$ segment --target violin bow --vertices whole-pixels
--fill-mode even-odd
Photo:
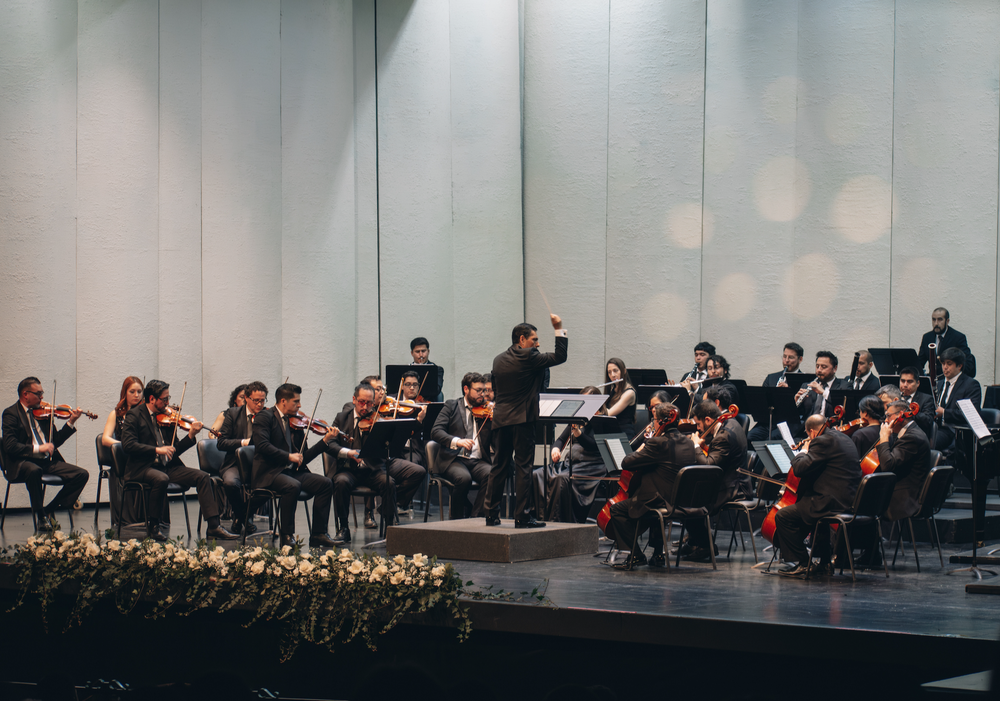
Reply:
[[[181,399],[174,419],[175,429],[172,433],[172,437],[171,446],[174,447],[176,440],[176,435],[179,422],[182,413],[182,409],[186,392],[186,386],[187,382],[185,381],[183,386]]]
[[[311,413],[308,423],[305,430],[301,447],[299,452],[304,454],[308,434],[311,429],[313,422],[313,417],[315,416],[322,393],[322,389],[320,387],[312,415]]]
[[[395,407],[393,411],[393,421],[397,418],[399,407],[399,402],[401,397],[402,391],[403,380],[401,379],[399,387],[397,392],[397,396],[395,400]],[[419,395],[419,389],[418,392]]]
[[[56,380],[53,380],[53,389],[49,420],[50,420],[48,442],[53,443],[53,431],[55,415],[56,388],[57,386]]]

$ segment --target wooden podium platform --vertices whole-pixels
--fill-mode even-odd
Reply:
[[[515,529],[513,520],[503,520],[500,526],[486,526],[482,518],[469,519],[391,526],[387,530],[386,552],[390,556],[401,554],[409,556],[419,552],[425,555],[434,555],[442,559],[510,563],[595,553],[598,549],[599,529],[593,524],[548,523],[543,529]]]

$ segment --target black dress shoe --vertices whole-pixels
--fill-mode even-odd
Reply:
[[[156,542],[167,542],[168,538],[157,528],[151,530],[148,538]]]
[[[218,540],[233,540],[238,539],[239,536],[229,531],[220,525],[220,526],[213,528],[208,528],[206,531],[206,537]]]
[[[279,547],[289,546],[294,548],[296,544],[294,535],[281,535],[280,540]]]
[[[525,521],[515,521],[515,528],[541,528],[546,526],[546,523],[543,521],[539,521],[534,518],[530,518]]]
[[[257,527],[251,522],[244,525],[242,521],[236,520],[234,519],[229,530],[233,533],[240,534],[245,530],[246,535],[250,535],[258,531]]]
[[[686,539],[678,545],[680,546],[674,550],[672,554],[675,555],[679,554],[683,557],[689,556],[694,552],[696,548],[689,540]]]
[[[660,568],[666,567],[666,559],[664,553],[660,552],[661,553],[654,553],[650,558],[648,563],[649,567]]]
[[[694,546],[689,554],[682,556],[685,561],[704,563],[710,563],[712,560],[712,556],[708,548],[704,547]],[[716,557],[718,554],[718,547],[713,545]]]
[[[332,548],[339,544],[339,543],[332,538],[326,533],[321,534],[314,534],[309,537],[309,547],[324,548]]]
[[[351,542],[351,533],[348,527],[344,527],[337,531],[334,541],[338,544],[348,543]]]
[[[647,564],[647,558],[643,552],[637,552],[639,553],[631,554],[624,562],[612,564],[612,567],[616,569],[628,571],[632,570],[637,567],[642,566]]]
[[[364,520],[364,527],[367,529],[373,529],[377,528],[377,524],[374,518],[373,511],[366,510]]]
[[[36,533],[45,533],[52,532],[54,529],[51,518],[46,515],[41,515],[36,518]]]
[[[805,579],[807,573],[809,568],[807,563],[802,563],[793,566],[789,566],[778,571],[779,575],[795,578]]]
[[[485,518],[485,526],[497,526],[501,525],[501,519],[498,517],[494,517],[487,515]]]

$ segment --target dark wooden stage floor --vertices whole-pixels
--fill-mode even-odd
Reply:
[[[727,560],[723,547],[717,572],[709,565],[682,563],[681,569],[617,572],[590,555],[508,564],[455,561],[461,576],[481,587],[518,593],[544,586],[547,605],[471,601],[474,632],[470,642],[455,646],[451,631],[422,621],[390,633],[376,655],[346,646],[331,658],[317,650],[301,652],[290,665],[257,664],[246,673],[259,675],[257,683],[305,693],[317,690],[302,672],[303,666],[344,662],[365,667],[377,661],[413,661],[452,680],[450,664],[466,665],[460,679],[471,688],[486,680],[474,672],[487,654],[527,660],[521,671],[503,679],[498,690],[519,680],[533,690],[526,698],[541,698],[543,690],[560,681],[582,676],[590,683],[622,688],[615,661],[629,660],[626,670],[654,666],[626,688],[654,688],[667,677],[675,673],[677,688],[695,693],[711,680],[722,697],[742,697],[744,679],[778,666],[791,666],[789,682],[809,685],[821,664],[824,691],[814,698],[850,691],[856,696],[912,698],[922,682],[992,668],[999,657],[1000,597],[966,594],[964,587],[975,578],[967,574],[948,576],[948,556],[968,547],[945,544],[945,568],[928,544],[919,544],[922,572],[916,573],[912,552],[884,577],[881,570],[861,573],[854,584],[848,574],[810,581],[792,580],[756,571],[749,543]],[[24,542],[30,534],[30,517],[25,513],[9,514],[0,545]],[[173,535],[184,534],[184,517],[179,503],[172,504]],[[354,530],[354,549],[376,538],[376,531]],[[93,526],[93,510],[86,508],[76,523],[88,530]],[[720,530],[719,546],[728,543],[730,533]],[[305,533],[305,518],[299,510],[299,533]],[[763,697],[784,695],[768,687]],[[193,525],[198,503],[191,501]],[[251,629],[239,635],[260,636]],[[146,675],[132,665],[131,673]],[[758,539],[758,551],[767,544]]]

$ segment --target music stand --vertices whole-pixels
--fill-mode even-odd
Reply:
[[[669,386],[665,384],[659,385],[637,385],[637,404],[647,405],[649,400],[652,395],[661,390],[666,390]]]
[[[792,450],[783,440],[767,440],[765,441],[753,441],[752,445],[758,457],[761,461],[767,476],[775,478],[785,476],[791,468],[791,461],[794,457]]]
[[[390,455],[400,454],[406,442],[415,430],[419,429],[420,423],[415,419],[380,419],[374,423],[366,440],[360,451],[359,456],[362,460],[371,464],[382,462],[388,479],[388,466],[386,462]],[[379,533],[380,539],[367,544],[363,547],[374,547],[385,542],[383,528],[387,527],[386,499],[383,499],[381,525]],[[396,513],[392,515],[395,524]]]
[[[739,407],[742,413],[752,416],[756,422],[762,425],[768,419],[769,413],[769,405],[767,399],[767,395],[764,387],[748,387],[741,393],[741,400]]]
[[[795,396],[799,390],[791,387],[768,387],[764,388],[769,409],[769,436],[777,424],[783,421],[792,425],[799,426],[801,422],[800,412],[795,402]]]
[[[670,385],[657,388],[663,390],[669,395],[670,401],[677,408],[680,419],[688,416],[691,400],[691,396],[683,386],[677,385]]]
[[[986,485],[979,486],[978,469],[978,454],[980,448],[993,442],[993,436],[984,423],[975,405],[968,399],[961,399],[957,403],[977,440],[973,444],[973,458],[972,529],[973,533],[972,554],[972,563],[970,567],[957,569],[946,573],[950,575],[960,572],[970,572],[976,576],[978,580],[982,579],[984,573],[996,577],[998,572],[979,567],[977,558],[978,550],[979,534],[977,530],[977,493],[981,487],[985,491]]]
[[[785,383],[788,389],[792,389],[796,391],[803,386],[813,382],[816,378],[815,373],[786,373],[785,378]]]
[[[667,373],[662,369],[649,369],[629,368],[628,373],[633,386],[638,387],[641,385],[658,386],[667,384]]]
[[[387,365],[385,369],[385,386],[387,395],[395,398],[399,392],[400,385],[403,374],[410,371],[416,372],[419,376],[418,381],[421,385],[420,396],[435,398],[441,389],[438,385],[438,370],[440,366],[428,364],[413,365]]]
[[[912,366],[919,367],[918,353],[913,348],[868,348],[876,368],[878,375],[898,375],[901,369]]]
[[[843,421],[848,421],[855,417],[859,416],[859,404],[861,399],[867,396],[871,396],[873,393],[866,390],[844,389],[830,389],[827,405],[842,406],[846,398],[846,403],[844,417]]]
[[[591,420],[607,399],[606,395],[568,395],[548,392],[539,394],[539,414],[538,423],[543,424],[571,424],[582,425]],[[547,434],[543,446],[543,469],[548,465],[551,452]],[[543,494],[547,501],[547,480],[543,480]],[[617,419],[614,426],[617,430]]]

